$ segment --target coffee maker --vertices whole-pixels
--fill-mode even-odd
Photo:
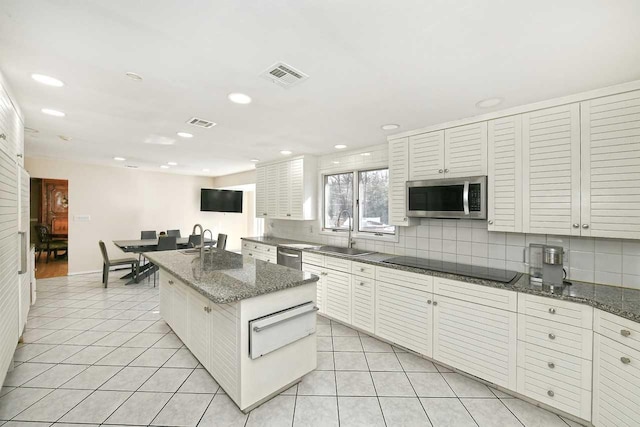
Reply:
[[[563,263],[564,249],[559,246],[553,246],[541,244],[532,244],[529,245],[529,272],[532,284],[538,284],[551,291],[563,287],[564,274]]]

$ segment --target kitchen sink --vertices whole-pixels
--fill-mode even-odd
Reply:
[[[329,253],[334,253],[353,256],[361,256],[371,254],[375,252],[351,248],[332,246],[321,246],[317,251]]]

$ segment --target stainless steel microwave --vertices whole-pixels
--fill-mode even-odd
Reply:
[[[407,182],[407,216],[415,217],[470,219],[487,219],[487,176],[475,176],[473,177],[411,181]]]

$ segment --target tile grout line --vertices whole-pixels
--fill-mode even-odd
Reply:
[[[422,409],[426,416],[428,421],[431,425],[433,427],[434,425],[430,418],[426,409],[422,403],[421,399],[418,395],[413,384],[410,379],[406,370],[399,358],[397,353],[394,351],[393,353],[398,361],[402,369],[402,371],[405,375],[415,394]]]
[[[387,422],[384,413],[380,400],[380,397],[377,390],[369,364],[369,362],[364,351],[364,346],[362,343],[362,338],[359,332],[357,330],[356,332],[361,345],[365,360],[365,362],[369,371],[369,375],[370,375],[376,397],[380,410],[382,417],[383,422],[387,427]]]

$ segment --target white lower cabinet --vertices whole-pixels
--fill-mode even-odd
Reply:
[[[188,295],[186,286],[182,285],[176,286],[177,281],[174,279],[168,279],[169,283],[173,286],[171,310],[172,314],[172,324],[171,326],[175,333],[184,339],[189,340],[188,313]]]
[[[173,289],[172,282],[170,285],[169,280],[174,281],[169,278],[168,274],[160,275],[160,281],[159,288],[160,300],[159,304],[163,319],[172,327],[173,321],[173,312],[172,308],[173,294]]]
[[[353,275],[352,280],[351,315],[353,327],[354,326],[372,334],[375,334],[375,280],[372,278]]]
[[[433,312],[433,358],[447,364],[506,388],[516,389],[516,348],[517,342],[516,333],[517,313],[438,295],[434,295]]]
[[[277,247],[265,244],[256,243],[248,241],[243,241],[242,246],[242,254],[253,258],[267,262],[273,263],[277,263]]]
[[[324,269],[319,266],[311,264],[303,263],[302,266],[302,271],[313,274],[319,277],[319,279],[316,283],[317,289],[317,297],[316,304],[321,314],[326,314],[326,307],[325,303],[326,299],[326,283],[324,274]]]
[[[191,344],[189,348],[193,354],[203,365],[207,363],[211,356],[212,350],[211,346],[212,342],[210,334],[210,329],[211,305],[209,299],[201,295],[194,291],[189,291],[187,296],[188,312],[188,326],[189,336]]]
[[[324,270],[324,279],[326,290],[325,310],[326,314],[340,321],[347,323],[351,323],[351,275],[340,271],[325,269]]]

